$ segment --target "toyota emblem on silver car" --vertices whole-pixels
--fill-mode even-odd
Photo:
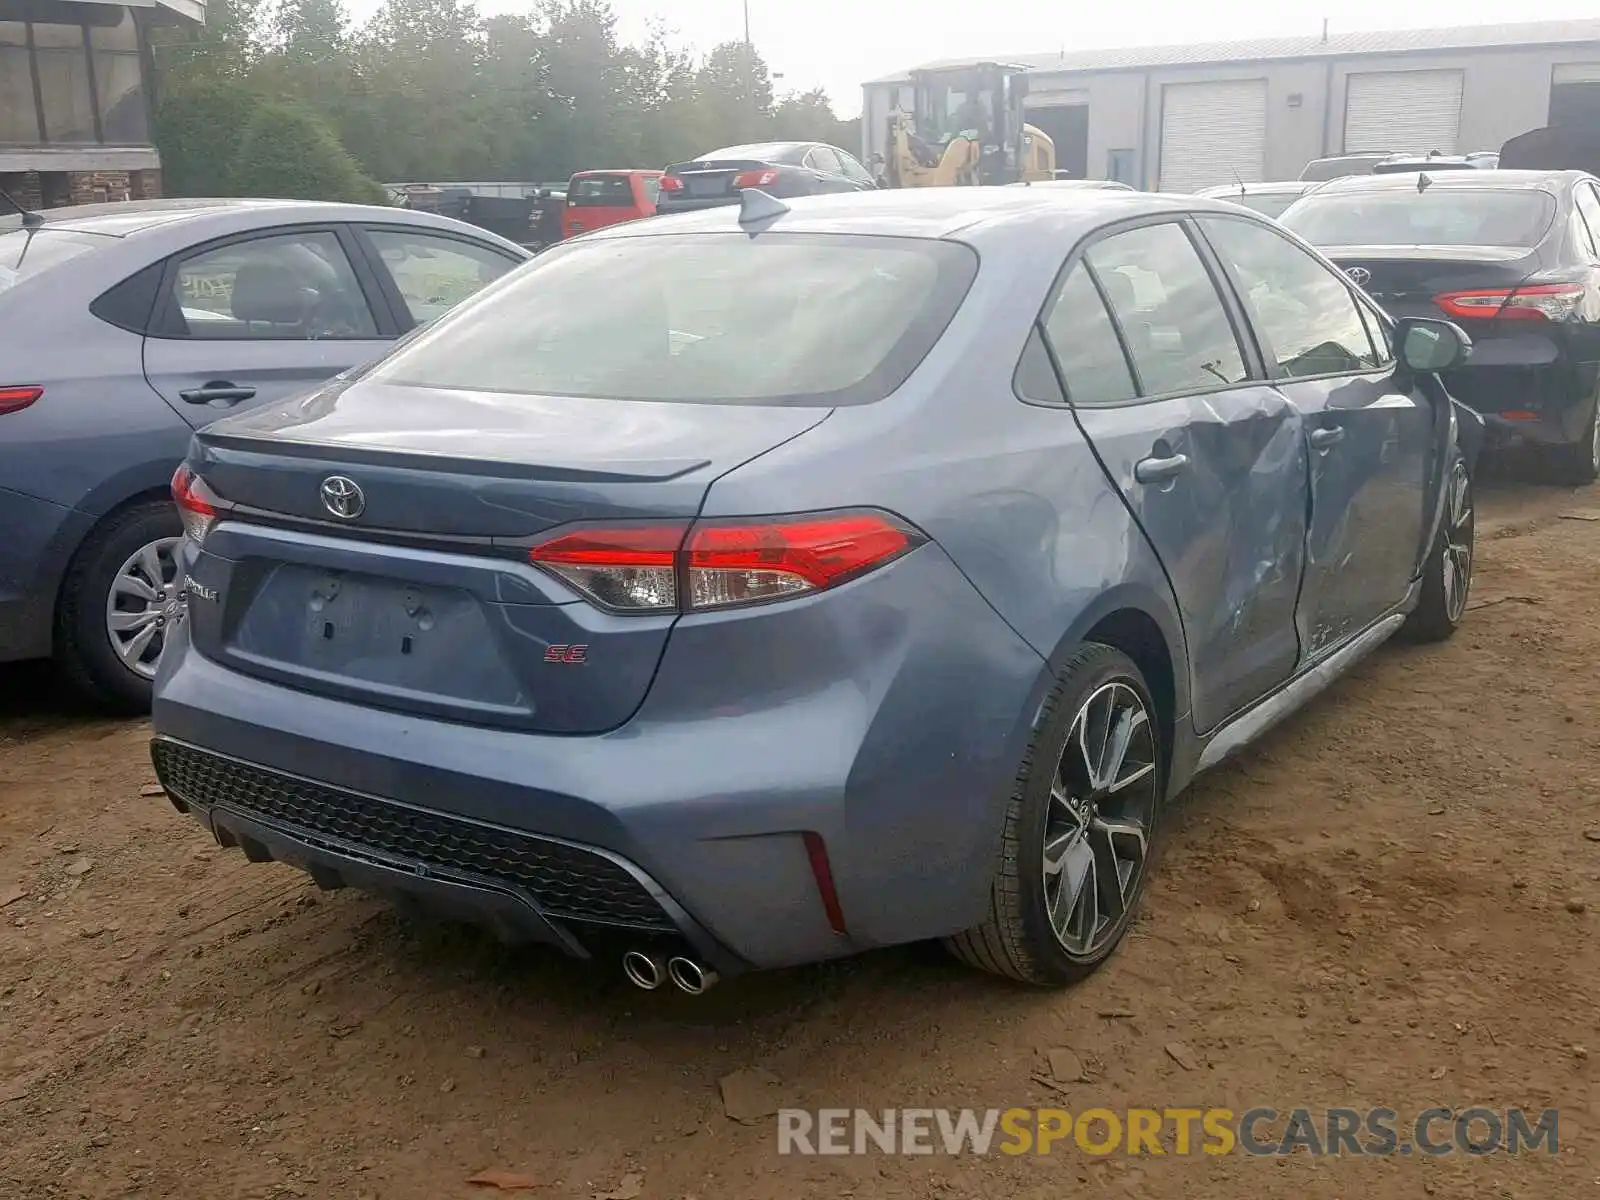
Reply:
[[[1364,287],[1371,281],[1371,272],[1366,268],[1357,266],[1347,269],[1345,273],[1357,286]]]
[[[320,491],[323,505],[333,516],[343,519],[355,519],[361,515],[365,507],[364,492],[351,478],[336,475],[327,478],[322,482]]]

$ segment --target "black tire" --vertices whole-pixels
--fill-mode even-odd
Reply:
[[[990,913],[978,927],[945,940],[952,954],[974,967],[1034,985],[1057,988],[1085,978],[1109,958],[1128,931],[1155,859],[1170,754],[1151,694],[1136,664],[1118,649],[1088,642],[1067,660],[1024,760],[1005,817],[1001,861],[993,884]],[[1051,915],[1071,878],[1067,870],[1047,875],[1046,840],[1050,830],[1060,828],[1055,814],[1070,812],[1069,796],[1052,794],[1058,778],[1066,782],[1059,792],[1076,791],[1072,759],[1082,764],[1086,756],[1067,752],[1084,740],[1071,738],[1085,709],[1099,704],[1110,688],[1112,698],[1134,699],[1144,712],[1142,724],[1130,719],[1131,731],[1122,774],[1126,778],[1147,762],[1150,772],[1099,802],[1105,807],[1092,810],[1101,818],[1117,821],[1126,816],[1104,802],[1137,803],[1144,812],[1143,856],[1135,874],[1117,875],[1121,912],[1114,919],[1095,910],[1093,939],[1071,949],[1056,931]],[[1100,847],[1089,832],[1094,822],[1086,821],[1076,843],[1059,858],[1064,863],[1086,846],[1092,854]],[[1069,905],[1068,926],[1078,909]],[[1120,845],[1126,849],[1132,842],[1125,835]]]
[[[1404,632],[1411,640],[1419,642],[1441,642],[1452,637],[1464,620],[1470,590],[1474,562],[1475,520],[1471,473],[1458,451],[1452,462],[1444,511],[1434,543],[1424,566],[1418,607],[1407,617]]]
[[[55,637],[57,663],[70,684],[93,703],[118,714],[137,715],[150,711],[152,680],[129,667],[114,650],[107,627],[107,606],[112,587],[125,563],[143,547],[181,536],[182,523],[173,504],[167,500],[141,501],[111,514],[89,534],[78,552],[63,583],[57,606]],[[170,625],[170,618],[163,618],[163,628]]]
[[[1600,400],[1590,408],[1583,435],[1575,442],[1553,447],[1545,452],[1551,481],[1572,486],[1584,486],[1594,483],[1600,476]]]

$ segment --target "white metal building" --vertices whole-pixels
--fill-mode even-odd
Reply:
[[[1189,192],[1213,184],[1296,178],[1309,160],[1346,151],[1458,152],[1497,150],[1508,137],[1551,123],[1600,123],[1600,19],[1303,37],[1043,55],[998,56],[1030,68],[1029,119],[1055,138],[1059,165],[1082,177],[1117,179],[1144,188]],[[909,74],[901,73],[864,84],[863,151],[868,158],[884,149],[888,114],[910,103]]]

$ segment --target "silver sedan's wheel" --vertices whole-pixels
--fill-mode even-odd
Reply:
[[[114,653],[127,669],[144,679],[153,679],[169,628],[185,613],[181,573],[177,555],[182,539],[170,536],[145,544],[128,557],[114,576],[105,603],[105,629]]]
[[[1447,503],[1444,553],[1442,558],[1443,588],[1445,613],[1451,624],[1459,623],[1465,612],[1472,575],[1474,538],[1474,516],[1469,475],[1465,463],[1458,460],[1454,465],[1450,479]]]
[[[1083,979],[1111,958],[1130,926],[1157,855],[1168,763],[1163,723],[1142,669],[1126,653],[1105,643],[1082,644],[1058,667],[1057,682],[1038,720],[1004,816],[998,867],[991,883],[989,914],[977,925],[945,941],[951,952],[974,966],[1024,982],[1053,987]]]
[[[1093,959],[1122,928],[1129,907],[1138,893],[1149,855],[1150,834],[1158,802],[1159,775],[1152,717],[1140,694],[1125,682],[1113,681],[1100,686],[1079,706],[1052,783],[1044,830],[1043,871],[1045,900],[1051,927],[1065,952],[1074,958]]]

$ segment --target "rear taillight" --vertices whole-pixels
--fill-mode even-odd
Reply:
[[[1576,315],[1586,295],[1586,286],[1576,283],[1533,285],[1507,289],[1480,289],[1443,293],[1434,298],[1435,304],[1450,316],[1465,319],[1491,319],[1553,321],[1566,321]]]
[[[776,169],[770,168],[743,172],[735,176],[732,186],[737,189],[768,187],[779,179],[781,173]]]
[[[0,415],[18,411],[28,407],[41,398],[43,394],[43,388],[35,386],[9,386],[0,388]]]
[[[779,518],[698,521],[691,526],[677,522],[570,529],[529,550],[530,561],[557,576],[598,605],[612,612],[640,614],[705,611],[754,605],[820,591],[858,577],[891,562],[925,542],[923,534],[885,513],[853,511]]]
[[[663,175],[659,180],[659,190],[665,192],[674,192],[682,190],[684,186],[682,180],[674,176],[668,175]]]
[[[178,509],[188,537],[198,545],[215,525],[219,516],[219,510],[226,507],[198,476],[194,475],[186,465],[179,465],[171,481],[171,493]]]

